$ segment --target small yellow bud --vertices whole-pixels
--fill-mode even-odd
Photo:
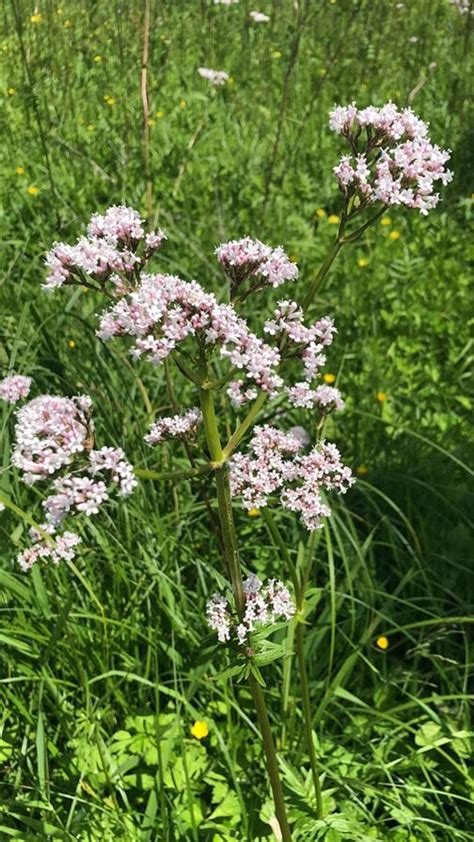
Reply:
[[[27,189],[27,193],[32,196],[36,196],[39,192],[39,188],[33,185],[30,185]]]
[[[259,509],[257,508],[253,508],[249,510],[248,511],[248,515],[251,517],[259,517],[260,515],[261,514]]]
[[[336,376],[332,373],[327,372],[323,376],[324,382],[327,384],[331,384],[335,382],[336,378]]]
[[[378,648],[384,651],[388,649],[389,645],[389,641],[387,637],[385,636],[381,636],[376,639],[376,644]]]
[[[185,109],[187,104],[185,99],[181,99],[179,102],[179,105],[180,109]]]
[[[390,240],[395,241],[399,239],[401,235],[399,231],[398,230],[394,230],[389,233]]]
[[[9,96],[14,96],[16,93],[16,89],[12,87],[8,88],[7,92]]]
[[[356,473],[360,476],[365,476],[368,472],[368,468],[363,463],[356,468]]]
[[[42,18],[42,14],[40,13],[35,13],[37,14],[33,14],[30,18],[31,23],[35,24],[39,24],[41,22]]]
[[[377,391],[376,397],[377,401],[381,402],[382,403],[388,400],[388,395],[383,391],[379,391],[378,393]]]
[[[339,216],[334,214],[332,214],[328,216],[328,223],[331,224],[339,224],[340,220]]]
[[[74,340],[73,339],[69,339],[67,344],[70,349],[74,349],[76,346],[76,344]]]
[[[20,166],[18,166],[15,171],[17,175],[22,175],[26,172],[25,171],[24,167]]]
[[[324,209],[322,208],[317,208],[315,212],[316,216],[321,219],[325,217],[326,217],[326,213]]]
[[[391,218],[386,216],[383,216],[380,222],[381,225],[386,227],[391,225]]]
[[[165,112],[162,110],[160,110],[156,112],[156,116],[158,119],[162,119],[164,116]]]
[[[366,258],[359,258],[358,260],[358,264],[359,268],[366,268],[369,264],[369,260]]]

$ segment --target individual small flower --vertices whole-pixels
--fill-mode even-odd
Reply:
[[[9,87],[7,90],[7,92],[9,96],[13,96],[16,95],[17,92],[15,88],[13,87]]]
[[[380,224],[385,227],[390,226],[392,221],[390,217],[384,215],[380,221]]]
[[[369,261],[367,258],[363,258],[363,257],[358,259],[358,264],[359,268],[365,268],[369,265]]]
[[[334,214],[330,214],[327,219],[328,223],[332,225],[339,224],[340,220],[340,217]]]
[[[328,372],[323,375],[323,379],[326,384],[330,385],[335,382],[337,376],[333,374]]]
[[[326,211],[322,208],[317,208],[315,212],[316,216],[320,219],[322,219],[326,217]]]
[[[27,189],[27,193],[32,196],[34,196],[38,195],[39,191],[39,189],[38,187],[34,185],[30,185]]]
[[[229,75],[224,71],[218,71],[208,68],[203,67],[199,67],[197,72],[198,72],[200,76],[208,81],[213,85],[217,87],[223,86],[229,80]]]
[[[207,723],[204,721],[198,721],[200,720],[194,722],[194,724],[191,729],[191,733],[196,739],[200,740],[205,738],[208,736],[209,732]]]
[[[380,636],[376,639],[376,643],[377,647],[383,651],[387,650],[389,646],[389,641],[387,637],[385,636]]]
[[[181,110],[182,109],[186,108],[187,103],[185,99],[181,99],[179,102],[179,106]]]
[[[250,11],[249,15],[255,23],[261,23],[268,22],[271,18],[265,14],[258,11]]]
[[[194,408],[182,415],[178,414],[174,416],[162,418],[155,422],[152,426],[149,433],[144,437],[145,442],[152,446],[171,438],[182,438],[189,434],[195,434],[202,421],[202,414],[199,409]]]
[[[76,346],[76,344],[74,340],[73,339],[69,339],[67,343],[67,344],[70,349],[74,349]]]
[[[101,55],[97,55],[95,56],[94,57],[94,62],[98,63],[102,62],[103,58]]]
[[[18,166],[15,171],[17,175],[24,175],[25,173],[25,168],[21,166]]]
[[[13,404],[28,396],[31,387],[32,379],[31,377],[12,374],[0,381],[0,399]]]
[[[395,241],[399,239],[401,235],[399,230],[394,230],[389,233],[389,238],[393,241]]]
[[[363,476],[367,475],[368,471],[369,470],[367,466],[363,464],[361,464],[356,468],[356,472],[358,476]]]
[[[163,110],[158,110],[156,113],[156,117],[159,119],[161,119],[164,117],[165,113]]]
[[[256,508],[249,509],[247,513],[249,517],[259,517],[261,514],[260,509]]]
[[[38,24],[41,23],[42,19],[42,14],[40,13],[36,13],[30,16],[30,22],[34,24]]]
[[[382,403],[387,401],[388,399],[388,395],[383,391],[378,391],[376,395],[376,398],[378,402]]]

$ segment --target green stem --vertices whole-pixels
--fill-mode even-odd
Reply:
[[[310,286],[302,304],[303,310],[306,310],[312,302],[324,279],[328,273],[335,259],[343,244],[342,233],[340,229],[338,236],[334,242],[332,247],[322,264],[316,276]]]
[[[223,458],[227,459],[236,448],[247,431],[251,427],[268,397],[267,392],[261,392],[252,405],[247,415],[229,440],[223,451]]]
[[[279,772],[277,758],[265,701],[262,689],[255,677],[251,674],[249,677],[249,683],[257,714],[258,721],[262,736],[267,763],[267,768],[271,784],[274,799],[276,815],[279,823],[283,842],[291,842],[291,832],[287,820],[283,792]]]
[[[313,782],[316,797],[317,813],[317,819],[323,819],[323,808],[321,784],[319,776],[317,760],[314,747],[312,731],[312,720],[310,695],[304,650],[304,638],[305,628],[303,623],[299,622],[296,629],[296,650],[300,681],[300,686],[302,698],[303,712],[303,717],[307,747],[311,766]]]
[[[323,815],[322,794],[317,761],[312,736],[312,720],[310,694],[304,651],[304,639],[305,627],[303,622],[297,622],[296,633],[296,650],[303,709],[303,716],[306,740],[317,804],[317,818],[321,819]],[[297,571],[291,559],[290,554],[276,522],[269,511],[264,510],[264,520],[275,543],[280,550],[282,555],[289,570],[295,593],[297,613],[303,615],[304,608],[305,586],[300,584]]]
[[[151,470],[138,468],[134,468],[134,472],[137,477],[141,479],[160,480],[169,480],[173,481],[190,478],[206,474],[213,470],[214,466],[211,462],[202,466],[180,471],[158,472]]]
[[[245,601],[236,532],[233,517],[228,467],[219,434],[212,392],[208,389],[201,389],[200,394],[204,425],[207,443],[211,460],[217,466],[215,471],[218,508],[222,534],[225,561],[230,577],[238,616],[242,618],[245,607]],[[291,842],[291,834],[287,819],[282,787],[279,775],[278,763],[263,692],[255,677],[250,673],[249,680],[250,688],[255,705],[259,725],[262,736],[267,768],[269,776],[274,800],[276,816],[280,826],[283,842]]]

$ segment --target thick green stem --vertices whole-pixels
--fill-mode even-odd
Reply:
[[[233,517],[228,468],[225,454],[222,448],[218,429],[213,396],[209,389],[201,389],[200,395],[204,426],[211,461],[217,466],[215,470],[218,508],[222,534],[225,561],[230,577],[238,616],[243,617],[245,605],[242,577],[235,526]],[[276,816],[280,826],[283,842],[291,842],[291,834],[287,819],[282,787],[279,775],[278,763],[265,702],[262,690],[254,676],[250,674],[249,681],[263,742],[267,767],[274,799]]]
[[[280,778],[276,753],[272,735],[266,706],[262,689],[260,685],[253,675],[250,675],[249,680],[250,687],[256,710],[260,729],[262,736],[267,763],[267,767],[273,794],[276,814],[280,827],[283,842],[291,842],[291,832],[287,820],[283,792]]]
[[[323,816],[323,811],[321,787],[316,756],[312,736],[312,720],[310,694],[304,652],[304,639],[305,625],[298,621],[296,629],[296,650],[303,709],[303,716],[306,740],[317,804],[317,816],[320,820]],[[280,550],[289,570],[295,593],[297,613],[303,613],[306,581],[301,585],[297,572],[277,524],[269,511],[264,510],[264,518],[268,529],[275,543]]]
[[[311,766],[313,782],[316,797],[317,813],[317,819],[323,819],[323,813],[322,792],[312,734],[312,719],[309,687],[306,668],[306,664],[304,650],[304,636],[305,628],[303,623],[298,623],[296,630],[296,651],[298,664],[303,710],[303,716],[307,747]]]

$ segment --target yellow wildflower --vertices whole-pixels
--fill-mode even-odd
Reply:
[[[71,22],[68,18],[67,20],[65,20],[63,25],[64,27],[65,28],[69,28],[71,26]]]
[[[230,86],[234,85],[235,82],[234,77],[230,76],[229,76],[226,83],[229,87]]]
[[[324,209],[322,208],[317,208],[315,212],[316,216],[321,219],[325,217],[326,217],[326,213]]]
[[[388,649],[389,645],[389,641],[387,637],[385,636],[381,636],[376,639],[376,644],[378,648],[384,651]]]
[[[388,400],[388,395],[383,391],[378,391],[376,395],[377,402],[378,401],[382,403]]]
[[[324,77],[327,73],[328,72],[326,68],[321,68],[319,71],[319,73],[320,77]]]
[[[91,132],[95,130],[95,126],[92,124],[88,124],[86,128],[87,128],[87,131]]]
[[[97,55],[95,56],[94,57],[94,62],[98,63],[102,61],[103,59],[101,55]]]
[[[328,216],[328,223],[331,224],[339,224],[340,220],[339,216],[334,214],[332,214]]]
[[[75,341],[73,339],[69,339],[67,344],[70,349],[74,349],[76,345]]]
[[[260,509],[256,508],[251,508],[253,509],[248,510],[248,515],[251,517],[256,517],[260,516]]]
[[[185,99],[182,99],[179,101],[179,105],[180,109],[184,109],[185,108],[187,104]]]
[[[16,89],[12,87],[10,87],[7,92],[9,96],[14,96],[16,93]]]
[[[148,126],[151,127],[155,124],[155,120],[154,120],[150,118],[146,120]]]
[[[358,259],[358,264],[359,268],[365,268],[369,265],[369,261],[367,258],[363,258],[363,257]]]
[[[104,97],[104,98],[107,104],[108,105],[112,107],[113,106],[116,104],[116,99],[108,95]]]
[[[336,376],[332,373],[327,372],[323,376],[324,382],[327,384],[331,384],[335,382],[336,378]]]
[[[399,231],[398,230],[394,230],[389,233],[390,240],[395,241],[399,239],[401,235]]]
[[[41,22],[42,18],[42,14],[40,13],[35,13],[37,14],[33,14],[30,18],[31,23],[35,24],[39,24]]]
[[[38,194],[39,192],[39,188],[33,185],[30,185],[27,189],[27,193],[30,195],[34,196]]]
[[[282,56],[282,55],[281,51],[277,50],[274,50],[271,55],[272,55],[273,58],[277,60],[281,58]]]
[[[195,722],[191,729],[191,733],[196,739],[200,740],[208,736],[209,731],[206,721],[195,721]]]
[[[158,119],[162,119],[164,116],[165,112],[163,110],[159,110],[156,112],[156,116]]]
[[[363,463],[356,468],[356,473],[360,476],[365,476],[368,472],[368,468]]]
[[[20,166],[18,166],[15,171],[17,175],[22,175],[26,172],[25,171],[24,167]]]
[[[380,224],[385,227],[391,225],[391,218],[384,215],[380,221]]]

